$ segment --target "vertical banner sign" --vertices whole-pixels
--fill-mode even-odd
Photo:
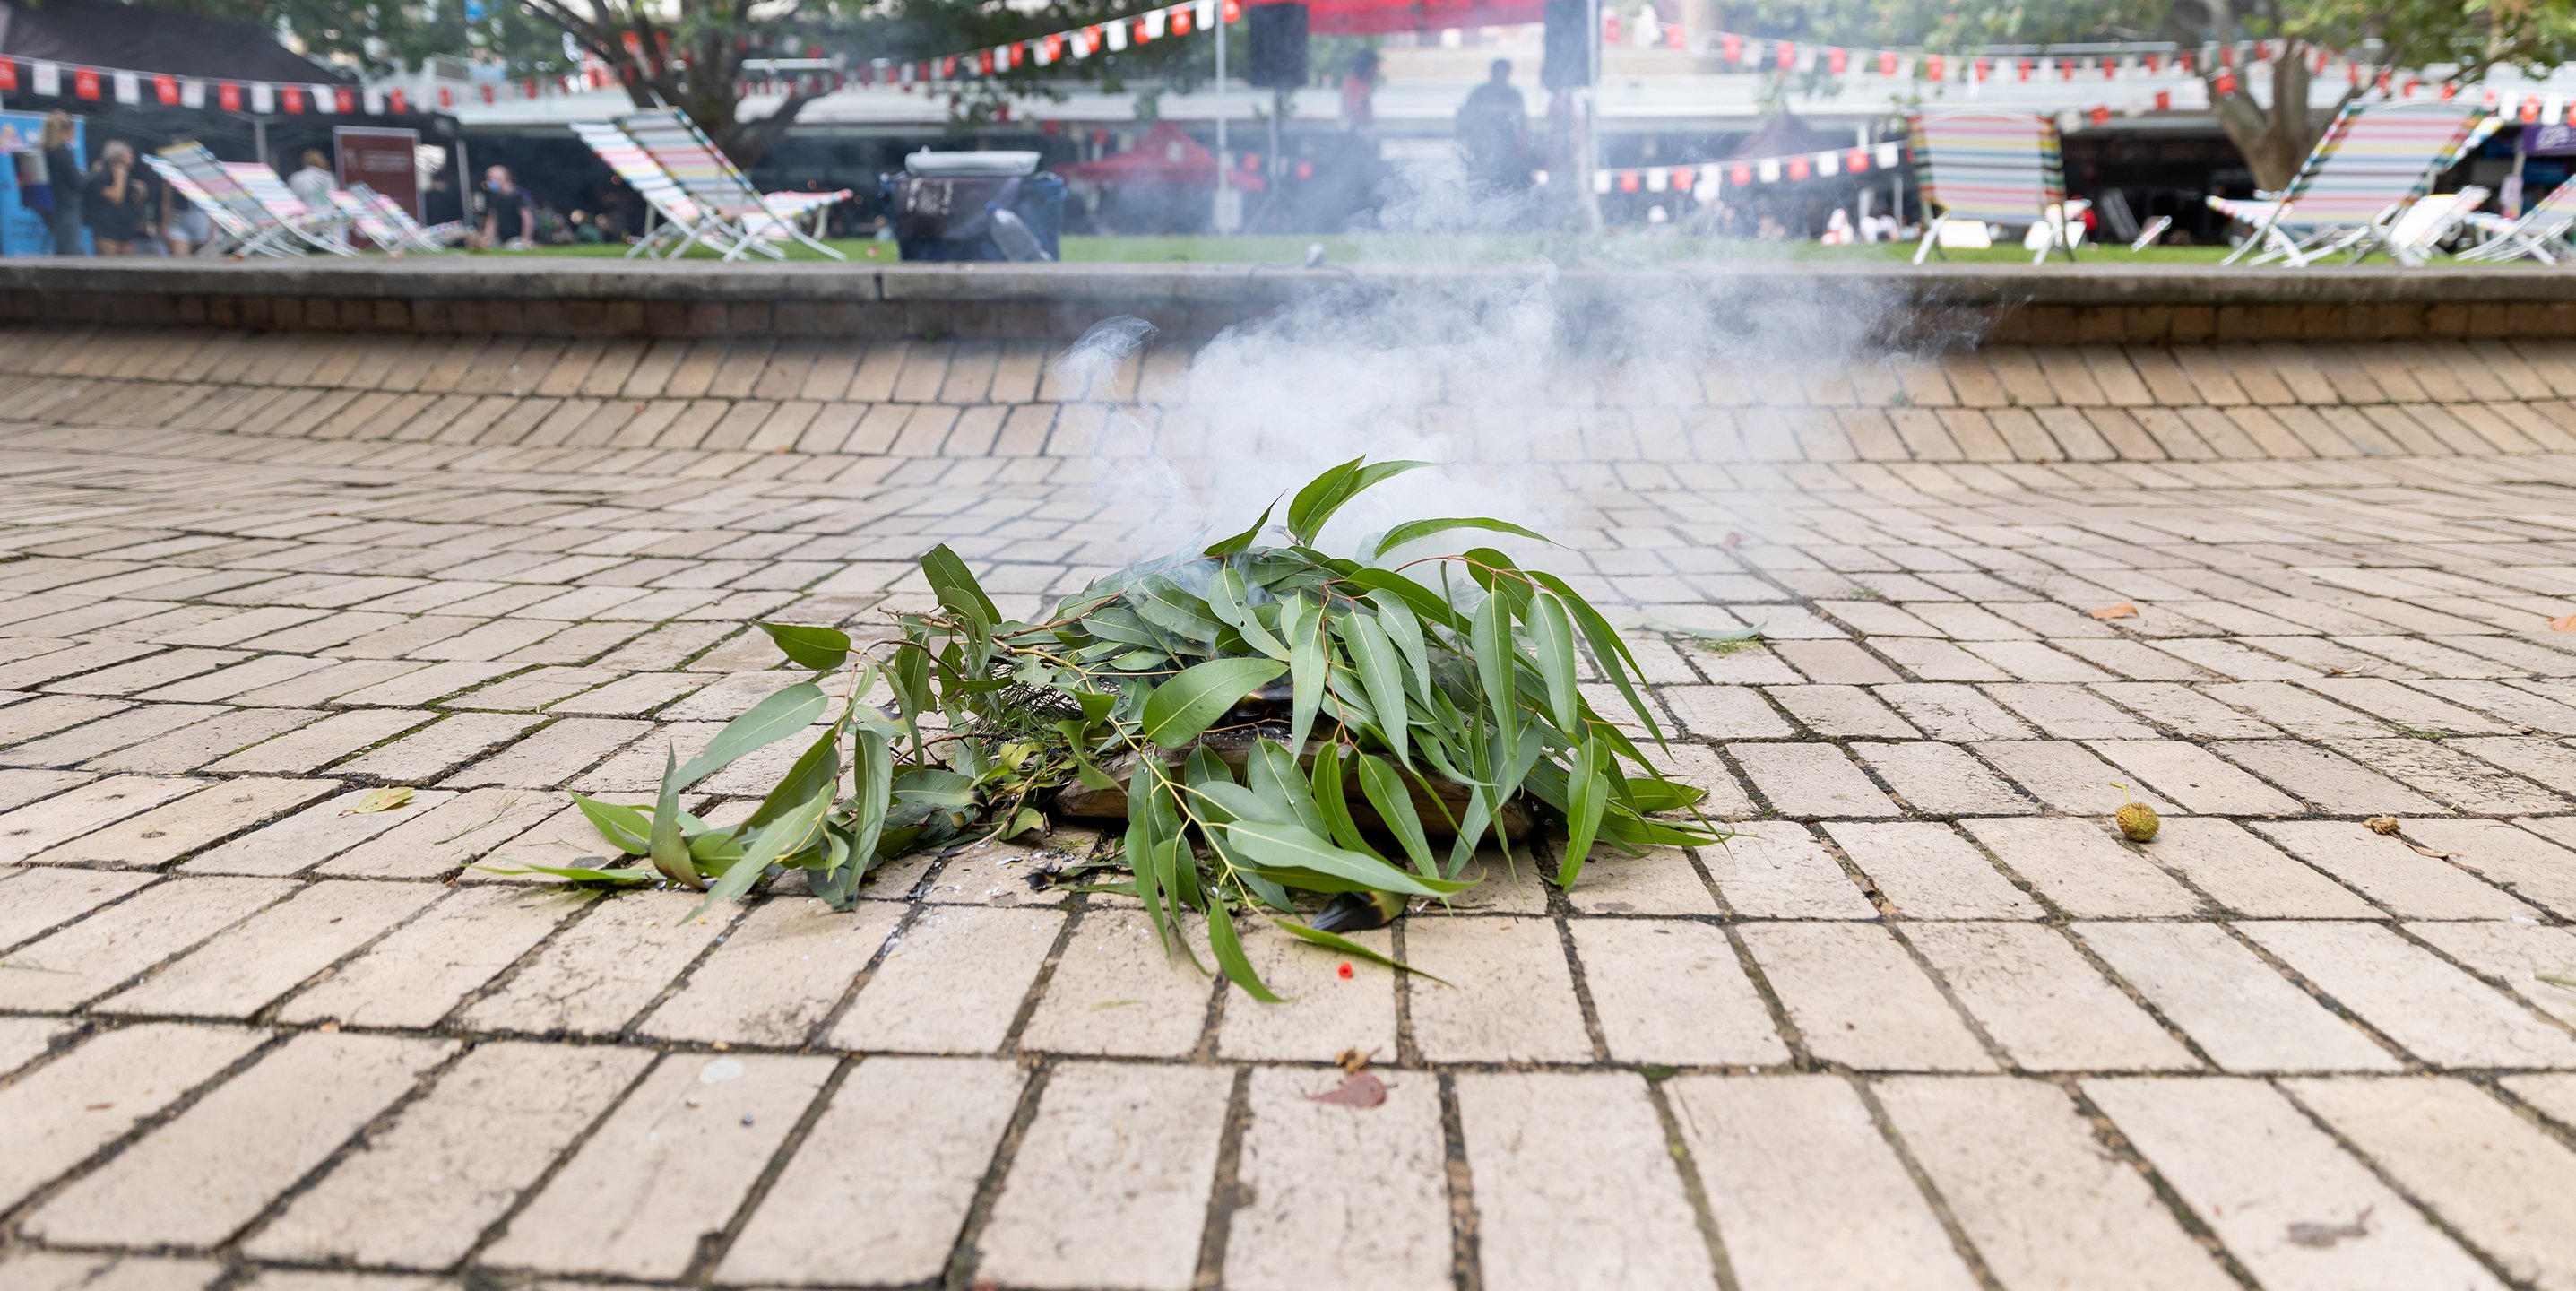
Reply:
[[[0,111],[0,256],[31,256],[45,254],[49,240],[42,213],[26,205],[25,183],[43,178],[41,154],[37,149],[45,116],[41,113]],[[87,160],[86,121],[75,117],[75,133],[72,145],[76,159]]]
[[[423,218],[415,159],[420,140],[419,131],[408,129],[338,126],[333,130],[337,174],[343,186],[362,183],[401,206],[417,220]]]

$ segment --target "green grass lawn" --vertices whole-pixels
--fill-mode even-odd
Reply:
[[[1066,236],[1061,243],[1067,263],[1123,263],[1302,264],[1310,245],[1322,244],[1330,264],[1515,262],[1540,257],[1550,244],[1542,235],[1456,236],[1369,234],[1312,236],[1263,234],[1231,236]],[[1684,263],[1756,263],[1797,261],[1906,262],[1915,254],[1914,242],[1830,247],[1809,243],[1726,241],[1623,232],[1585,241],[1579,249],[1589,261],[1608,267]],[[2079,266],[2122,267],[2139,264],[2216,264],[2228,251],[2221,246],[2153,247],[2134,253],[2117,243],[2083,248]],[[526,251],[476,253],[504,257],[616,257],[625,254],[622,246],[547,246]],[[895,243],[869,240],[839,240],[828,243],[855,263],[895,261]],[[2030,263],[2033,253],[2016,245],[1947,253],[1950,263]],[[789,248],[790,261],[819,261],[825,258],[803,246]],[[689,258],[714,260],[715,254],[699,248]]]

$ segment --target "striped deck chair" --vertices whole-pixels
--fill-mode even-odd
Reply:
[[[2448,104],[2391,103],[2346,106],[2329,125],[2288,189],[2266,202],[2270,208],[2251,237],[2221,262],[2259,264],[2276,261],[2300,268],[2340,253],[2355,261],[2375,251],[2385,251],[2402,264],[2421,264],[2421,252],[2391,236],[2403,207],[2428,193],[2436,177],[2495,130],[2502,118],[2457,102]],[[2231,210],[2225,199],[2212,198],[2212,207],[2244,220],[2252,211]]]
[[[390,225],[369,205],[347,189],[334,189],[329,196],[338,220],[365,238],[373,249],[399,255],[410,249],[407,244]]]
[[[691,245],[706,244],[729,259],[735,258],[739,234],[690,197],[662,166],[619,126],[610,123],[574,122],[571,127],[577,136],[628,185],[662,221],[628,249],[627,257],[663,258],[683,255]]]
[[[2559,264],[2576,252],[2567,241],[2571,228],[2576,228],[2576,182],[2562,182],[2519,218],[2477,213],[2468,214],[2468,223],[2486,239],[2455,257],[2463,261],[2506,262],[2527,257],[2545,264]]]
[[[441,254],[466,236],[466,226],[460,222],[450,222],[435,226],[422,226],[409,212],[391,198],[362,183],[352,183],[348,191],[366,205],[408,249]]]
[[[214,205],[230,217],[215,223],[227,236],[222,253],[235,257],[296,255],[317,248],[348,255],[349,251],[312,231],[310,214],[268,167],[244,163],[241,168],[220,161],[199,143],[168,146],[157,153],[163,162],[202,191]],[[275,191],[265,198],[253,182]],[[283,198],[283,205],[272,205],[272,198]]]
[[[308,244],[341,256],[355,255],[356,251],[335,235],[349,228],[349,216],[343,211],[314,212],[288,188],[278,173],[263,163],[245,163],[223,163],[224,169],[275,219],[292,230]]]
[[[838,261],[847,257],[800,229],[748,181],[739,169],[681,111],[668,109],[633,114],[617,119],[617,125],[698,205],[711,213],[736,239],[723,257],[734,260],[751,249],[783,259],[783,253],[765,239],[782,234]],[[844,190],[831,196],[835,202],[850,195]]]
[[[207,217],[214,236],[196,249],[194,255],[220,257],[246,254],[242,249],[260,236],[260,225],[246,218],[172,161],[158,154],[146,154],[142,160],[164,183]],[[241,196],[244,203],[251,203],[245,192]],[[229,186],[229,176],[219,176]]]
[[[1940,212],[1928,223],[1914,261],[1918,264],[1937,250],[1940,231],[1951,220],[2023,226],[2046,225],[2050,231],[2033,262],[2043,261],[2052,250],[2063,250],[2071,261],[2075,246],[2066,233],[2065,194],[2058,131],[2047,117],[1988,110],[1913,113],[1909,122],[1922,200]]]

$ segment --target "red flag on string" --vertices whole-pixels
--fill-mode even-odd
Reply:
[[[1787,176],[1793,180],[1804,180],[1810,177],[1812,170],[1810,160],[1805,156],[1790,158],[1787,164]]]
[[[1696,187],[1696,174],[1694,168],[1686,166],[1672,168],[1671,177],[1671,186],[1678,191],[1690,191]]]
[[[401,88],[393,88],[387,92],[387,103],[390,114],[402,115],[408,112],[407,96]]]
[[[2088,114],[2091,124],[2097,127],[2106,126],[2110,118],[2110,110],[2105,106],[2095,106]]]
[[[289,114],[301,114],[305,109],[303,93],[299,88],[292,86],[281,86],[279,92],[279,100],[283,111]]]
[[[2028,58],[2017,60],[2017,72],[2018,80],[2026,83],[2032,79],[2033,61]]]
[[[0,57],[0,92],[16,92],[20,86],[16,62]]]
[[[1848,65],[1848,51],[1841,47],[1830,47],[1826,52],[1826,60],[1829,73],[1839,75],[1845,73]]]
[[[1783,41],[1775,43],[1775,63],[1780,70],[1791,70],[1795,68],[1797,60],[1797,46],[1792,42]]]
[[[454,105],[454,98],[451,88],[446,86],[439,86],[437,94],[437,101],[441,109],[451,109]]]
[[[1239,0],[1222,0],[1221,11],[1222,22],[1230,25],[1240,20],[1242,15],[1242,8]]]
[[[218,105],[222,110],[237,112],[242,110],[243,91],[239,83],[223,82],[218,85]]]
[[[2143,64],[2147,72],[2152,74],[2161,71],[2162,58],[2160,54],[2150,52],[2143,55]]]
[[[491,105],[495,103],[497,98],[495,87],[488,82],[479,87],[481,100],[486,105]]]
[[[1870,165],[1869,150],[1856,147],[1845,154],[1843,161],[1844,169],[1848,172],[1856,173],[1868,171]]]
[[[355,112],[357,106],[356,91],[349,88],[339,88],[334,91],[338,113],[347,114]]]
[[[2213,80],[2212,85],[2215,92],[2222,95],[2233,93],[2236,88],[2236,77],[2232,71],[2221,70]]]
[[[2158,90],[2154,97],[2155,109],[2159,111],[2170,111],[2172,106],[2172,93],[2168,90]]]
[[[102,97],[102,86],[98,71],[90,68],[75,68],[73,80],[75,97],[86,100],[96,100]]]
[[[1924,61],[1927,76],[1934,81],[1944,80],[1945,62],[1943,55],[1928,55]]]
[[[1743,39],[1740,34],[1729,32],[1720,35],[1720,51],[1722,60],[1729,63],[1737,63],[1741,61],[1743,53]]]
[[[156,101],[165,106],[176,106],[180,100],[179,87],[175,77],[165,74],[153,76]]]
[[[1992,60],[1979,58],[1971,64],[1971,73],[1974,80],[1981,83],[1989,79],[1992,71]]]
[[[1729,182],[1737,186],[1747,185],[1752,181],[1753,171],[1749,164],[1737,163],[1730,168],[1729,175]]]
[[[1621,172],[1618,177],[1618,187],[1620,191],[1631,193],[1639,191],[1641,184],[1641,180],[1639,172],[1631,170]]]
[[[1893,76],[1897,73],[1898,57],[1893,51],[1881,51],[1878,55],[1877,61],[1879,73],[1884,76]]]

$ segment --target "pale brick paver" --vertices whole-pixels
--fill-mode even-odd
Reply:
[[[2338,822],[2263,822],[2255,827],[2293,855],[2330,874],[2400,917],[2439,919],[2507,919],[2538,914],[2537,910],[2438,858],[2421,855],[2399,839],[2375,833],[2358,824]]]
[[[1002,1046],[1033,981],[1060,934],[1065,916],[1052,910],[937,906],[926,908],[896,934],[856,998],[828,1033],[831,1046],[852,1050],[974,1054],[991,1053]]]
[[[1684,1194],[1678,1170],[1644,1083],[1632,1074],[1472,1073],[1456,1077],[1456,1098],[1475,1195],[1483,1285],[1501,1291],[1537,1291],[1542,1288],[1705,1287],[1714,1284],[1713,1259]],[[1576,1104],[1588,1109],[1579,1125],[1560,1113]]]
[[[1978,819],[1963,822],[1969,834],[2052,903],[2076,917],[2147,917],[2192,915],[2201,908],[2197,897],[2135,849],[2119,841],[2102,822],[2067,819],[2026,820]]]
[[[735,916],[733,910],[711,910],[705,918],[687,917],[702,902],[699,894],[675,891],[640,894],[598,904],[565,929],[502,987],[469,1007],[461,1017],[469,1027],[533,1034],[615,1034],[632,1021],[722,933]]]
[[[2429,1062],[2446,1066],[2576,1067],[2576,1034],[2547,1022],[2510,997],[2491,988],[2384,927],[2365,924],[2265,922],[2242,925],[2245,934],[2381,1032]]]
[[[333,1021],[362,1026],[423,1028],[432,1025],[517,960],[589,902],[587,894],[494,887],[458,890],[327,974],[279,1008],[278,1020],[290,1024]]]
[[[1180,1291],[1194,1283],[1207,1193],[1214,1174],[1222,1128],[1234,1078],[1221,1068],[1129,1067],[1075,1062],[1052,1074],[977,1250],[979,1272],[1004,1284],[1038,1287],[1115,1287],[1149,1291]]]
[[[1106,909],[1086,913],[1054,968],[1049,986],[1019,1042],[1029,1049],[1097,1055],[1181,1057],[1198,1046],[1214,984],[1208,974],[1165,945],[1142,910]],[[1194,918],[1180,921],[1174,938],[1197,938],[1202,934]]]
[[[310,885],[172,963],[139,984],[95,1004],[98,1012],[245,1019],[302,981],[415,914],[440,895],[426,886],[335,882]]]
[[[2042,912],[2038,904],[2011,884],[1975,846],[1946,825],[1927,823],[1830,822],[1824,827],[1834,841],[1900,914],[1919,919],[1968,918],[2037,918]]]
[[[820,902],[781,902],[762,905],[721,937],[722,943],[693,972],[681,992],[658,1007],[640,1029],[643,1034],[674,1039],[791,1048],[802,1045],[838,1004],[904,912],[900,906],[881,902],[861,903],[856,918],[839,914]]]
[[[154,881],[151,874],[115,873],[80,869],[28,868],[0,871],[0,948],[15,946],[65,922],[118,899]]]
[[[2556,1290],[2576,1286],[2576,1151],[2547,1135],[2474,1086],[2452,1079],[2338,1079],[2290,1081],[2288,1091],[2462,1234],[2498,1260],[2510,1276]]]
[[[1407,960],[1451,985],[1415,983],[1409,997],[1414,1036],[1425,1055],[1439,1061],[1587,1061],[1592,1054],[1557,925],[1547,919],[1427,918],[1411,922],[1406,929]]]
[[[1961,1003],[2020,1069],[2035,1070],[2192,1069],[2200,1064],[2087,963],[2058,931],[2028,923],[1962,923],[1923,923],[1906,927],[1903,934],[1945,979]]]
[[[2150,1291],[2219,1291],[2237,1284],[2193,1242],[2132,1166],[2106,1151],[2065,1092],[2055,1086],[2017,1079],[1910,1077],[1881,1082],[1875,1090],[1891,1122],[2000,1283],[2012,1287],[2062,1286]]]
[[[1008,1063],[979,1059],[880,1057],[861,1061],[845,1078],[799,1153],[772,1186],[717,1273],[723,1283],[912,1283],[933,1279],[946,1264],[991,1155],[1018,1103],[1026,1075]]]
[[[1862,352],[1452,366],[1420,382],[1419,426],[1467,457],[1498,515],[1546,520],[1558,563],[1617,620],[1764,626],[1764,642],[1727,651],[1631,632],[1674,768],[1740,836],[1723,846],[1595,856],[1571,893],[1491,856],[1454,906],[1355,936],[1449,978],[1401,977],[1237,913],[1247,956],[1286,1003],[1263,1004],[1159,948],[1132,900],[1031,884],[1085,836],[918,856],[884,867],[847,914],[789,893],[687,922],[691,892],[575,893],[477,867],[613,858],[561,790],[647,801],[668,744],[688,753],[795,673],[747,618],[854,625],[931,603],[911,562],[933,540],[955,544],[1016,615],[1122,561],[1179,543],[1189,484],[1145,503],[1119,459],[1150,453],[1179,481],[1311,474],[1303,437],[1238,433],[1170,342],[1103,390],[1139,405],[1062,408],[1045,341],[622,341],[62,327],[0,343],[0,920],[0,1131],[68,1136],[0,1156],[0,1286],[122,1291],[434,1291],[565,1276],[582,1285],[1687,1285],[2106,1286],[2474,1284],[2573,1286],[2562,1238],[2576,1083],[2576,911],[2576,634],[2576,537],[2565,525],[2576,349],[2560,341],[1989,347],[1922,360]],[[787,741],[696,785],[689,809],[737,820],[799,749]],[[1376,1108],[1312,1102],[1356,1049],[1391,1091]],[[763,1105],[725,1113],[694,1073],[717,1058],[759,1064],[726,1085]],[[2154,843],[2118,839],[2119,783],[2165,816]],[[2050,1083],[1892,1078],[2006,1066]],[[347,811],[387,784],[419,791],[395,812]]]
[[[1807,1288],[1872,1286],[1917,1291],[1961,1291],[1979,1285],[1852,1085],[1829,1075],[1682,1077],[1663,1086],[1723,1241],[1735,1282],[1747,1291],[1803,1291]],[[1852,1218],[1867,1214],[1868,1240],[1853,1240]]]
[[[1861,924],[1784,924],[1746,925],[1741,934],[1808,1051],[1818,1058],[1865,1070],[1978,1071],[1996,1065],[1932,982],[1885,929]]]
[[[1318,1286],[1372,1286],[1394,1291],[1431,1291],[1451,1285],[1451,1235],[1440,1096],[1435,1079],[1425,1074],[1387,1073],[1386,1102],[1374,1108],[1352,1108],[1313,1101],[1339,1084],[1338,1072],[1260,1067],[1249,1078],[1249,1112],[1237,1172],[1238,1186],[1250,1199],[1232,1214],[1226,1247],[1225,1284],[1246,1291],[1299,1291]]]
[[[480,1046],[438,1077],[430,1091],[363,1143],[245,1244],[261,1257],[312,1262],[339,1258],[377,1266],[444,1267],[460,1259],[572,1140],[618,1097],[651,1060],[643,1051],[595,1046],[544,1045],[505,1041]]]
[[[1608,1051],[1614,1060],[1671,1065],[1777,1065],[1788,1061],[1790,1053],[1722,930],[1704,923],[1661,920],[1580,919],[1571,923],[1571,932]]]
[[[2504,1286],[2305,1118],[2277,1091],[2259,1082],[2226,1078],[2185,1081],[2141,1079],[2087,1079],[2082,1087],[2189,1205],[2267,1287],[2324,1291],[2450,1287],[2483,1291]]]
[[[109,1162],[48,1200],[24,1222],[29,1233],[65,1244],[208,1247],[226,1239],[452,1051],[448,1042],[384,1036],[305,1034],[286,1043]]]
[[[163,806],[68,841],[28,858],[31,864],[92,864],[135,867],[156,867],[221,838],[286,813],[335,791],[336,782],[242,778],[215,784]]]
[[[269,879],[213,878],[162,882],[94,916],[10,952],[0,965],[12,971],[0,972],[0,1008],[64,1012],[109,990],[298,890],[292,883]]]
[[[34,1191],[261,1045],[270,1036],[253,1030],[155,1022],[101,1034],[60,1055],[41,1068],[0,1089],[0,1207],[14,1207]]]
[[[2222,1068],[2240,1072],[2284,1071],[2393,1070],[2402,1065],[2355,1027],[2270,970],[2256,954],[2216,925],[2146,922],[2094,922],[2074,925],[2083,941]]]
[[[511,1218],[506,1233],[477,1259],[493,1267],[669,1279],[688,1271],[704,1236],[723,1228],[831,1071],[831,1059],[811,1057],[685,1053],[666,1057],[620,1104],[542,1190]],[[677,1196],[690,1201],[676,1210],[661,1203]]]

